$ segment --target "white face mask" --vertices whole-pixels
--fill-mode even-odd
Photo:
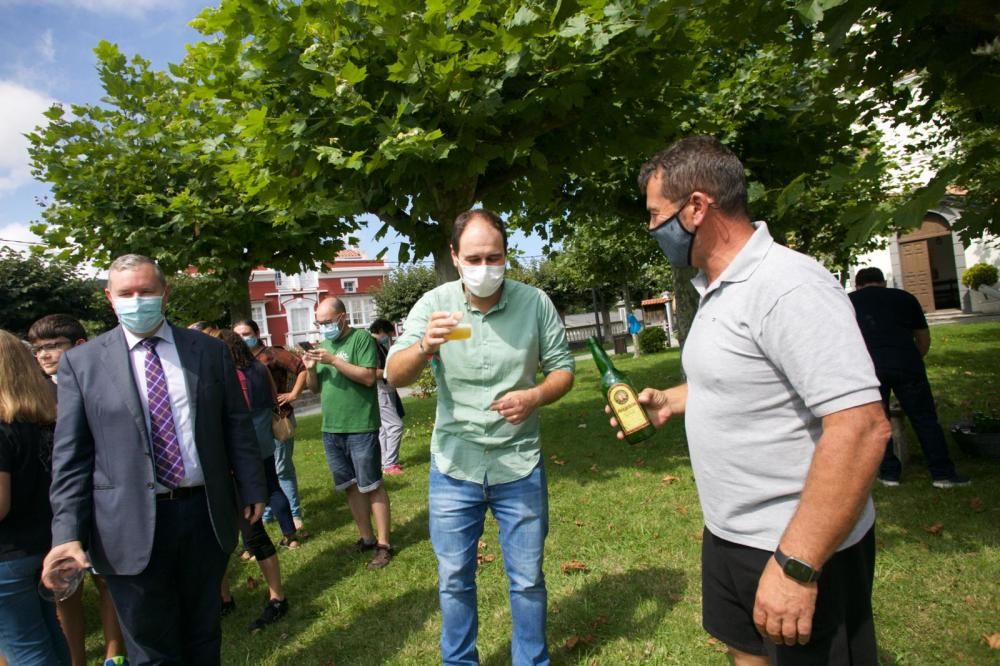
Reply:
[[[505,265],[484,265],[467,266],[461,265],[461,276],[464,284],[470,293],[480,298],[486,298],[496,293],[503,283],[505,269]]]

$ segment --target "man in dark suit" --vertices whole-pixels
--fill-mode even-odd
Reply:
[[[45,560],[43,576],[67,558],[104,574],[124,631],[132,664],[218,664],[220,660],[220,585],[229,553],[235,547],[239,506],[251,522],[259,520],[267,493],[255,436],[229,352],[221,342],[199,332],[170,326],[162,315],[169,292],[162,271],[150,258],[127,254],[113,261],[105,293],[122,324],[89,344],[66,351],[58,369],[59,414],[56,426],[51,487],[53,548]]]

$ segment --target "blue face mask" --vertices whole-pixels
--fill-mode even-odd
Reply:
[[[335,323],[333,324],[324,324],[319,326],[319,329],[324,338],[331,341],[336,340],[340,335],[340,325]]]
[[[671,265],[675,267],[686,267],[691,265],[691,252],[695,233],[687,231],[680,222],[679,213],[686,206],[686,202],[679,210],[664,223],[649,232],[650,236],[656,240],[662,252],[666,257]]]
[[[161,324],[164,318],[162,311],[162,296],[143,296],[145,297],[113,298],[113,306],[121,324],[132,333],[141,334],[151,332]]]
[[[391,341],[389,336],[387,335],[383,335],[379,337],[378,341],[385,347],[389,347]]]
[[[258,343],[258,338],[253,336],[249,336],[244,338],[243,339],[245,343],[248,348],[252,349],[256,347]]]

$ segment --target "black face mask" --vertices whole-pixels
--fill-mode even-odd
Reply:
[[[665,222],[649,232],[650,236],[656,240],[661,250],[673,267],[686,267],[691,265],[691,254],[695,232],[688,232],[680,222],[679,214],[686,207],[687,201],[678,211]]]

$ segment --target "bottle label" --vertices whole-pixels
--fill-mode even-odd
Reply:
[[[642,429],[651,424],[644,409],[639,403],[635,392],[628,384],[617,383],[608,388],[607,399],[622,431],[627,435]]]

